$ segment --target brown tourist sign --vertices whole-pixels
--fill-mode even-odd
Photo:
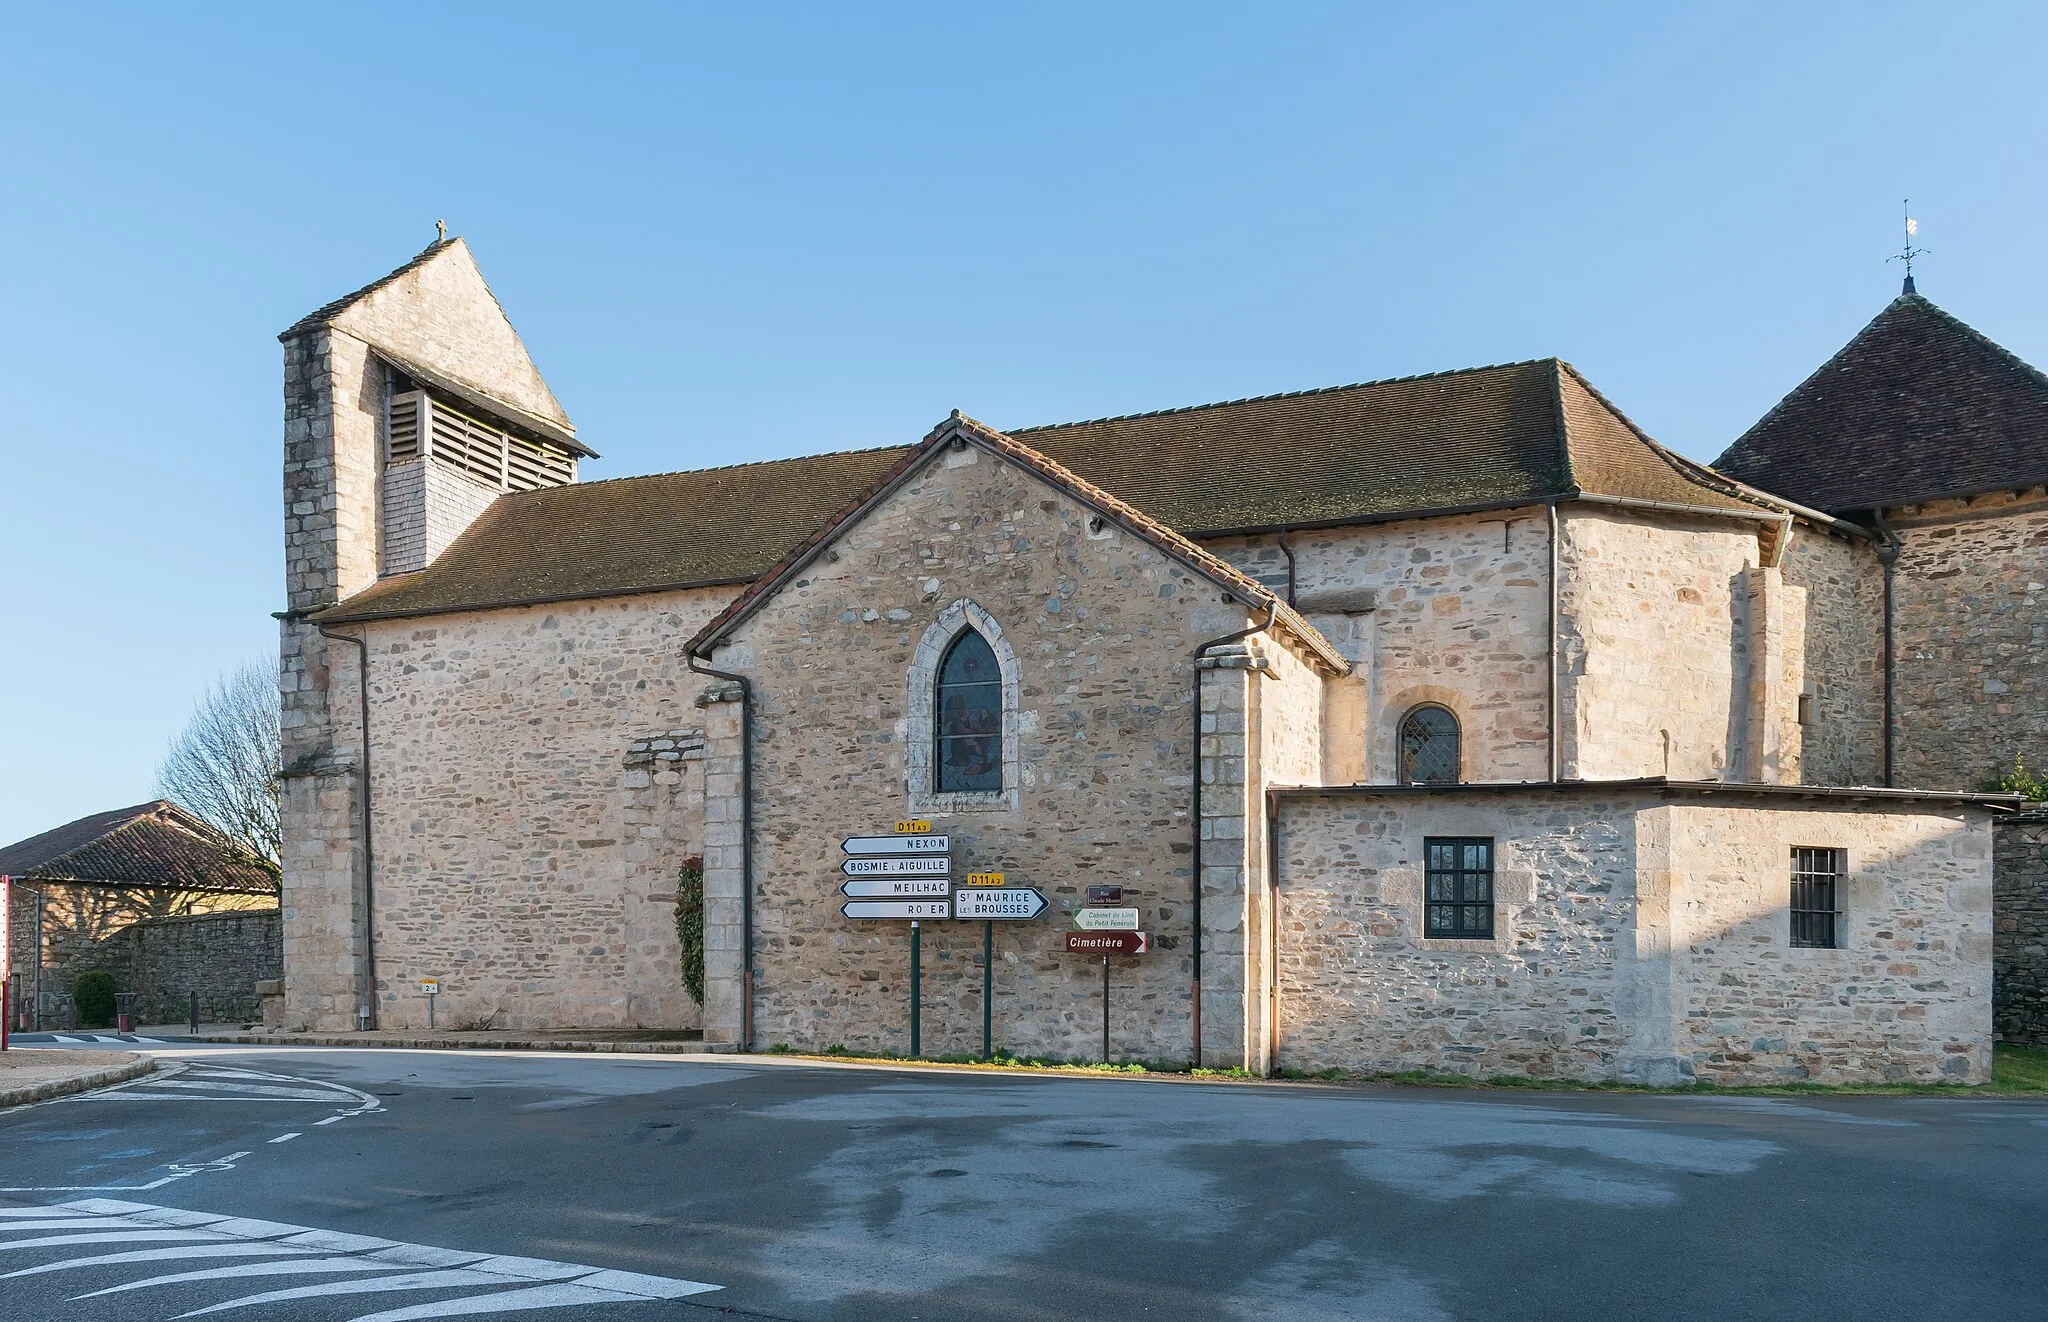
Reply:
[[[1102,956],[1117,955],[1138,955],[1146,953],[1148,946],[1147,933],[1128,931],[1106,931],[1092,932],[1070,931],[1065,934],[1067,952]]]

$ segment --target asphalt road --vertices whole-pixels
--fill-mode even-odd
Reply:
[[[736,1059],[142,1045],[174,1071],[98,1093],[0,1113],[0,1316],[9,1319],[368,1319],[507,1316],[628,1321],[718,1314],[793,1319],[1312,1319],[1316,1322],[1544,1319],[2027,1318],[2048,1313],[2048,1103],[1993,1099],[1746,1099],[1177,1084],[827,1068]]]

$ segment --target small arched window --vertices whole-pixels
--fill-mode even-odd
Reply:
[[[1400,729],[1400,782],[1405,783],[1444,784],[1458,783],[1460,776],[1460,729],[1455,715],[1441,706],[1425,705],[1414,708],[1404,717]]]
[[[986,638],[970,627],[958,634],[941,661],[935,695],[936,788],[940,792],[1002,791],[1002,682],[998,662]]]

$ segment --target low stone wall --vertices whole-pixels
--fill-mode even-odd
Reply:
[[[134,1012],[136,1024],[180,1023],[188,1017],[191,993],[197,991],[202,1022],[256,1022],[262,1013],[255,983],[282,977],[281,913],[274,909],[146,920],[131,925],[44,972],[44,986],[68,992],[80,974],[96,968],[113,974],[118,992],[138,994]]]
[[[1989,1082],[1991,1067],[1991,817],[1984,811],[1728,793],[1706,799],[1589,785],[1568,791],[1349,794],[1285,802],[1281,832],[1278,1064],[1293,1069],[1405,1070],[1655,1083]],[[1495,845],[1493,938],[1437,940],[1423,936],[1423,845],[1431,836],[1491,838]],[[1790,851],[1802,845],[1844,849],[1849,863],[1840,949],[1792,948],[1789,935]]]
[[[1998,824],[1995,863],[1994,1008],[1996,1032],[2001,1041],[2031,1045],[2048,1045],[2048,809],[2037,809],[2004,819]]]

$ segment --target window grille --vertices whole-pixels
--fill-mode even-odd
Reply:
[[[1841,948],[1843,927],[1840,909],[1846,866],[1845,851],[1831,848],[1794,847],[1791,852],[1790,942],[1793,947],[1814,948]]]
[[[1460,780],[1460,732],[1456,716],[1442,706],[1426,705],[1411,710],[1403,720],[1400,729],[1400,780],[1404,783],[1451,784]]]
[[[575,459],[564,450],[519,436],[461,412],[417,389],[392,395],[388,413],[387,463],[395,465],[419,459],[424,451],[428,457],[484,485],[503,491],[524,491],[566,484],[575,481]]]
[[[999,664],[986,638],[970,627],[954,640],[941,662],[936,689],[936,789],[941,792],[1002,790],[1002,694]]]
[[[1494,841],[1488,838],[1451,838],[1433,837],[1425,839],[1425,936],[1430,938],[1489,939],[1494,935],[1493,877]]]

